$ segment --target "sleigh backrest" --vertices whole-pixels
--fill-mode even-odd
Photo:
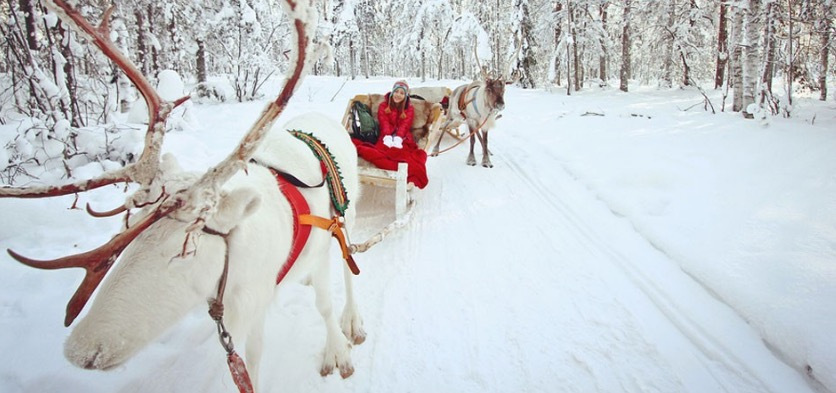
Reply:
[[[422,149],[426,149],[428,136],[432,130],[437,129],[440,125],[443,119],[443,109],[441,104],[419,99],[411,99],[410,101],[414,108],[414,116],[411,131],[416,142]],[[343,120],[343,124],[350,134],[353,132],[350,122],[350,111],[353,104],[357,101],[361,102],[369,106],[373,115],[376,119],[378,108],[384,99],[385,95],[381,94],[360,94],[349,100]]]

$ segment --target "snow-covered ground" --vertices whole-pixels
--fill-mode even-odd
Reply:
[[[750,392],[836,392],[836,153],[836,103],[798,98],[793,119],[744,120],[736,113],[707,114],[700,106],[685,110],[703,99],[696,91],[640,89],[627,94],[614,90],[589,89],[567,97],[564,91],[507,89],[504,116],[491,133],[492,169],[465,166],[467,144],[428,161],[429,186],[415,192],[417,203],[409,224],[369,251],[356,257],[363,273],[354,280],[369,339],[352,350],[356,373],[348,379],[317,374],[325,333],[309,287],[293,284],[281,289],[269,314],[260,385],[263,392]],[[62,344],[70,330],[62,326],[64,307],[82,276],[82,271],[40,271],[22,266],[4,254],[0,265],[0,392],[235,392],[207,311],[198,309],[123,366],[105,373],[75,369],[62,356]],[[85,250],[106,242],[118,227],[118,220],[94,220],[81,211],[71,210],[72,196],[45,200],[1,200],[0,246],[34,257],[52,257]],[[227,155],[265,103],[191,105],[190,129],[167,134],[165,150],[177,153],[183,166],[200,171]],[[352,81],[326,77],[308,77],[279,123],[311,109],[341,119],[348,99],[358,93],[387,92],[395,78]],[[366,188],[359,204],[361,217],[355,243],[389,220],[391,191]],[[81,197],[96,207],[115,206],[124,196],[112,188]],[[331,253],[334,265],[342,264],[335,245]],[[460,81],[425,82],[455,87]],[[719,92],[710,92],[715,106],[720,104]],[[335,275],[334,286],[342,286],[342,275]]]

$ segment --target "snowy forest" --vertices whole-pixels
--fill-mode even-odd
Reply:
[[[368,335],[355,340],[334,373],[328,339],[340,336],[323,297],[307,284],[283,281],[264,317],[265,336],[237,337],[238,349],[265,347],[259,392],[552,392],[671,392],[836,393],[836,264],[836,82],[836,0],[213,0],[185,1],[11,0],[0,3],[3,57],[0,61],[0,212],[0,247],[10,254],[0,265],[0,324],[7,334],[0,341],[0,391],[12,393],[230,392],[238,381],[222,322],[203,307],[208,296],[224,297],[228,264],[240,278],[254,265],[238,249],[282,262],[258,248],[210,225],[222,195],[250,188],[228,180],[250,165],[260,137],[324,131],[344,140],[341,169],[357,167],[345,128],[356,96],[393,92],[402,78],[409,88],[458,88],[446,103],[463,105],[470,80],[499,85],[509,105],[491,109],[492,127],[491,169],[466,165],[463,135],[436,129],[452,153],[424,157],[429,186],[407,188],[403,170],[400,192],[372,182],[350,194],[358,213],[353,239],[379,241],[356,259],[364,274],[355,277],[358,305],[354,307],[350,272],[318,280],[334,285],[334,312],[344,303],[352,326],[361,319]],[[81,357],[67,347],[69,327],[111,265],[120,267],[140,260],[117,256],[129,246],[156,254],[166,267],[145,272],[173,272],[191,283],[188,272],[225,272],[173,291],[151,289],[129,299],[143,307],[118,309],[151,322],[185,293],[201,304],[123,362],[92,363],[108,356]],[[324,265],[343,266],[348,247],[335,237]],[[64,301],[83,273],[53,274],[32,268],[85,268],[83,281],[65,310]],[[210,269],[178,260],[196,261],[197,236],[204,236]],[[275,239],[299,252],[295,240],[254,230],[264,244]],[[255,211],[255,198],[240,209],[268,224],[279,222]],[[295,166],[299,157],[278,149],[268,156]],[[146,333],[130,323],[97,331]],[[406,195],[411,201],[404,219],[393,201]],[[274,176],[261,169],[263,183],[278,197]],[[301,217],[287,201],[287,231]],[[176,253],[144,246],[161,237]],[[321,119],[297,128],[292,120],[308,116]],[[249,366],[260,364],[258,353],[242,353]],[[75,366],[108,366],[103,374]],[[446,116],[435,103],[436,126]],[[316,187],[322,201],[337,200]],[[318,176],[326,164],[308,165]],[[272,273],[259,276],[272,289]],[[107,192],[85,192],[113,184]],[[177,226],[185,235],[162,231]],[[131,216],[141,206],[150,214]]]
[[[355,79],[381,75],[427,79],[477,79],[480,75],[477,64],[498,77],[514,75],[520,88],[563,89],[567,94],[594,86],[618,88],[628,93],[634,85],[656,85],[661,88],[723,89],[722,102],[705,101],[712,111],[741,111],[745,117],[761,111],[776,116],[792,116],[793,93],[803,89],[828,100],[827,80],[836,74],[832,53],[836,4],[833,0],[559,0],[475,0],[329,0],[319,2],[318,45],[321,57],[310,73]],[[11,0],[0,5],[3,60],[0,64],[0,125],[22,116],[30,119],[19,133],[30,135],[29,139],[5,134],[0,156],[3,183],[12,184],[27,172],[23,163],[39,160],[38,151],[65,157],[63,165],[82,152],[77,141],[79,128],[111,124],[113,114],[127,112],[138,97],[127,78],[96,49],[67,30],[57,17],[36,0]],[[286,71],[291,44],[287,19],[271,0],[221,1],[143,1],[117,2],[109,21],[112,39],[152,82],[166,69],[182,74],[196,101],[249,101],[262,97],[265,81]],[[84,0],[77,5],[90,20],[100,20],[107,4]],[[124,162],[132,158],[113,152],[85,152],[87,159],[107,158]],[[217,77],[232,87],[232,94],[216,86]]]

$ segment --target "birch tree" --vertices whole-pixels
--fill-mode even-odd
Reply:
[[[818,80],[820,92],[820,101],[826,101],[828,93],[827,82],[827,75],[830,68],[829,58],[831,52],[830,50],[833,45],[833,38],[835,29],[834,24],[834,19],[836,19],[836,3],[831,0],[818,0],[819,9],[818,13],[819,17],[816,21],[816,28],[820,37],[820,44],[821,48],[819,78]]]
[[[750,118],[755,110],[751,105],[755,103],[755,98],[757,90],[758,82],[760,59],[760,47],[759,40],[761,36],[762,27],[761,12],[761,0],[747,0],[748,3],[743,13],[744,22],[743,51],[743,94],[742,109],[745,117]]]
[[[729,83],[733,91],[733,96],[732,111],[737,112],[742,111],[744,107],[743,100],[743,33],[743,16],[744,12],[739,1],[732,10],[733,15],[732,20],[730,43],[733,45],[732,54],[729,64],[731,76]]]
[[[624,0],[623,13],[623,23],[621,39],[622,53],[620,76],[620,90],[627,93],[629,89],[629,79],[631,76],[631,49],[632,41],[630,37],[630,28],[631,24],[630,15],[630,11],[632,4],[632,0]]]
[[[509,67],[520,73],[520,83],[523,88],[532,88],[536,87],[535,77],[537,64],[538,52],[537,42],[534,34],[532,20],[529,9],[529,2],[526,0],[516,0],[514,5],[515,13],[512,32],[514,49],[517,56],[511,60],[512,63]]]
[[[728,49],[728,5],[725,1],[721,1],[719,7],[717,48],[715,74],[715,81],[714,88],[718,89],[722,87],[725,81],[725,72],[730,55]]]

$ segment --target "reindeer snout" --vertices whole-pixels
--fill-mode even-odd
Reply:
[[[126,359],[134,352],[131,347],[122,340],[109,337],[101,337],[102,332],[96,332],[93,334],[85,334],[74,331],[67,340],[64,345],[64,354],[65,358],[77,367],[89,370],[108,370],[123,364]]]

